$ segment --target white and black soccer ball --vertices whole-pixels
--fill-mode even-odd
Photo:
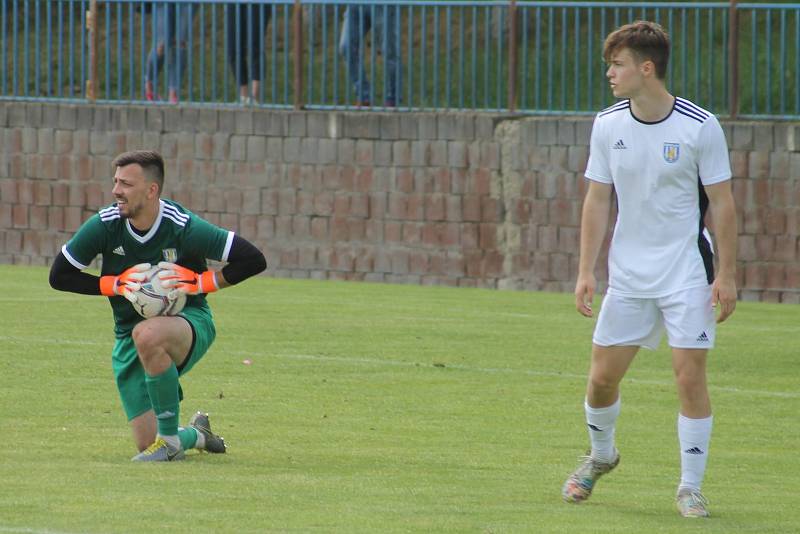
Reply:
[[[149,318],[160,316],[172,316],[178,314],[184,307],[186,303],[186,295],[179,292],[174,292],[170,295],[171,290],[163,286],[161,280],[156,276],[158,272],[162,271],[162,268],[155,266],[144,273],[145,277],[141,284],[141,288],[134,293],[135,297],[135,302],[131,302],[134,308],[142,317]]]

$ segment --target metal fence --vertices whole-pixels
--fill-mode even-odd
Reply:
[[[315,108],[390,107],[405,110],[455,109],[530,113],[587,114],[612,103],[601,54],[604,37],[617,26],[639,19],[656,20],[670,32],[674,46],[666,81],[670,90],[724,116],[800,118],[800,4],[716,2],[614,2],[378,0],[357,5],[348,0],[183,0],[159,1],[137,0],[0,0],[0,99],[71,100],[113,102],[181,103]]]

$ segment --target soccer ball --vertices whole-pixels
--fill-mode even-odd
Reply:
[[[132,302],[134,309],[142,316],[146,318],[150,318],[158,316],[172,316],[177,314],[184,308],[186,301],[186,295],[182,293],[176,293],[172,299],[169,295],[170,290],[164,287],[156,274],[162,270],[159,266],[155,266],[144,273],[145,277],[142,282],[140,290],[135,292],[136,302]]]

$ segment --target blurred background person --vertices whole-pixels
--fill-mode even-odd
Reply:
[[[179,98],[181,79],[189,60],[188,47],[188,42],[194,16],[199,8],[189,3],[154,2],[152,6],[150,23],[153,28],[154,44],[148,54],[145,77],[145,97],[148,102],[162,99],[155,93],[159,83],[159,76],[165,63],[168,89],[168,99],[170,103],[177,103]]]
[[[371,86],[366,74],[364,55],[366,34],[372,29],[376,29],[372,36],[372,45],[380,51],[384,59],[384,107],[396,107],[400,100],[402,80],[401,72],[402,68],[397,40],[397,30],[398,10],[397,6],[362,4],[351,4],[346,8],[340,43],[340,54],[345,58],[349,79],[356,93],[356,104],[360,106],[369,106],[373,104]]]
[[[228,59],[239,89],[239,101],[243,104],[258,103],[262,77],[261,70],[264,53],[264,35],[271,16],[271,6],[267,4],[230,4],[226,5],[227,25],[227,49]]]

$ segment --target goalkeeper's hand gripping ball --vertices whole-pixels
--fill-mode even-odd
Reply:
[[[202,273],[197,273],[189,269],[170,262],[162,261],[157,266],[162,269],[156,276],[161,280],[162,285],[167,289],[187,295],[195,295],[214,292],[219,289],[216,279],[216,272],[209,270]]]
[[[141,263],[129,268],[119,275],[106,275],[100,277],[100,291],[103,296],[123,296],[133,303],[133,293],[137,291],[141,288],[141,284],[147,279],[147,273],[151,268],[151,264],[147,263]]]

